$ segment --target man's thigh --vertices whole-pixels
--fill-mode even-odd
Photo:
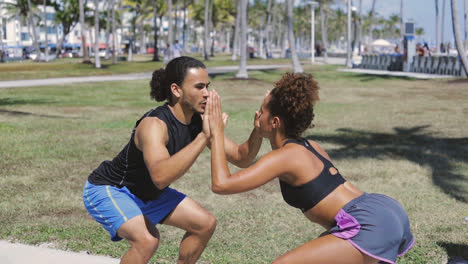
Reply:
[[[173,226],[185,230],[189,232],[196,232],[201,229],[203,229],[206,225],[215,221],[215,217],[207,210],[190,198],[186,197],[174,210],[165,220],[162,224]]]

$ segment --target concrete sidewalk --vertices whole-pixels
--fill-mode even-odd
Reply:
[[[444,79],[457,78],[456,76],[446,75],[427,74],[423,73],[407,72],[396,71],[378,70],[365,69],[353,68],[341,68],[343,69],[338,69],[338,71],[364,74],[375,75],[391,76],[400,77],[405,77],[419,79]]]
[[[45,247],[41,247],[12,243],[0,240],[0,264],[25,264],[29,263],[40,264],[83,264],[87,263],[100,264],[118,264],[121,260],[109,257],[90,255],[86,253],[78,253],[53,249]]]

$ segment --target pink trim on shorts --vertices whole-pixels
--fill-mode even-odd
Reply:
[[[340,238],[345,239],[349,239],[357,235],[360,230],[361,226],[359,223],[354,217],[347,213],[342,209],[340,209],[340,210],[334,218],[336,222],[340,229],[340,230],[341,231],[332,233],[334,235]]]
[[[405,254],[411,249],[415,242],[414,238],[413,240],[406,250],[403,252],[397,255],[399,257]]]

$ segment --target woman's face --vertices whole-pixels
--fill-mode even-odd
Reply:
[[[268,108],[267,109],[267,105],[271,98],[271,96],[268,92],[264,98],[263,102],[259,111],[260,115],[259,118],[259,123],[260,131],[262,136],[268,138],[268,135],[271,133],[272,129],[272,117]]]

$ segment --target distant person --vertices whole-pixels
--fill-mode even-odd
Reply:
[[[184,194],[168,186],[184,175],[207,145],[211,136],[208,124],[208,119],[202,120],[209,94],[210,79],[204,63],[189,57],[180,57],[170,61],[165,69],[162,68],[153,72],[150,95],[156,102],[167,101],[166,103],[149,111],[138,120],[131,134],[129,142],[112,161],[104,161],[89,176],[83,190],[83,200],[87,210],[109,233],[112,241],[118,241],[124,238],[130,243],[131,247],[123,256],[121,262],[134,264],[147,263],[156,251],[160,240],[157,224],[169,225],[187,231],[180,242],[178,263],[196,263],[216,228],[216,219],[212,214]],[[245,167],[256,157],[263,138],[258,133],[258,125],[255,125],[252,134],[244,144],[238,145],[225,137],[225,157],[235,165]],[[222,119],[227,122],[227,115]]]
[[[0,50],[0,62],[3,63],[4,61],[4,55],[5,55],[3,50]]]
[[[168,44],[166,44],[166,46],[163,51],[163,64],[166,65],[167,65],[170,59],[171,54],[170,45]]]
[[[177,58],[183,55],[183,50],[181,46],[178,41],[179,40],[175,40],[174,44],[172,46],[172,50],[171,48],[172,54],[172,58]]]
[[[441,53],[445,53],[446,52],[445,47],[445,46],[442,42],[440,45],[440,51]]]
[[[425,42],[422,48],[423,50],[423,56],[426,57],[431,56],[430,50],[428,44],[426,43]]]
[[[300,137],[302,133],[310,126],[314,116],[314,106],[318,98],[318,86],[311,75],[286,73],[274,86],[273,90],[265,95],[258,119],[261,135],[269,140],[273,150],[262,157],[255,163],[249,167],[231,174],[224,153],[224,128],[219,97],[215,91],[211,91],[206,111],[208,115],[211,138],[211,157],[212,191],[221,194],[234,194],[252,190],[278,178],[283,198],[288,204],[299,209],[311,221],[319,224],[327,230],[320,237],[307,242],[301,246],[286,253],[276,259],[273,264],[316,263],[376,263],[380,261],[386,263],[395,263],[397,256],[403,255],[412,247],[414,240],[406,212],[396,200],[381,194],[363,192],[344,179],[327,154],[315,141]]]

